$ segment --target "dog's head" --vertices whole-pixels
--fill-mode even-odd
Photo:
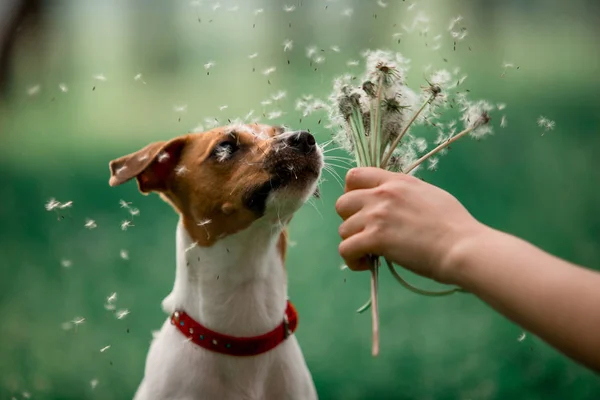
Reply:
[[[286,223],[292,215],[315,191],[323,164],[323,156],[312,135],[304,131],[287,132],[284,128],[257,124],[250,124],[217,128],[206,132],[183,135],[166,142],[155,142],[138,151],[111,161],[109,165],[111,174],[109,185],[116,186],[136,178],[139,190],[143,193],[157,192],[180,213],[186,229],[197,240],[199,245],[208,246],[218,239],[246,228],[256,220],[262,219],[270,223]]]

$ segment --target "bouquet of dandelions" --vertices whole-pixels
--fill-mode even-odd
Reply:
[[[495,107],[484,101],[471,102],[468,98],[468,90],[460,90],[460,86],[466,77],[458,77],[458,69],[451,72],[442,70],[431,73],[426,86],[422,87],[419,94],[410,89],[405,82],[409,61],[400,54],[379,50],[365,52],[366,72],[361,80],[348,74],[334,80],[334,89],[327,103],[308,96],[299,100],[296,107],[306,115],[322,108],[329,112],[330,128],[338,129],[332,140],[353,155],[356,165],[360,167],[375,167],[413,175],[423,163],[428,161],[430,169],[436,169],[438,162],[437,156],[446,153],[449,145],[466,136],[479,138],[491,132],[489,112]],[[360,313],[372,308],[372,353],[375,357],[379,352],[379,323],[377,299],[380,257],[373,255],[370,259],[371,283],[371,296],[368,302],[356,311]],[[418,289],[402,279],[390,261],[386,259],[387,267],[398,282],[411,291],[428,296],[443,296],[463,291],[459,288],[436,292]],[[414,136],[409,129],[420,124],[432,125],[438,129],[438,136],[432,149],[428,151],[427,141],[423,138]],[[460,113],[464,128],[457,133],[457,121],[442,122],[442,117],[451,109]]]

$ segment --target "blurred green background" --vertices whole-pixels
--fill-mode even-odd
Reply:
[[[285,12],[286,1],[67,0],[47,2],[43,10],[45,30],[37,36],[23,30],[18,37],[9,97],[0,110],[0,224],[0,397],[48,399],[130,399],[140,381],[152,332],[166,319],[159,305],[174,283],[175,213],[156,196],[140,196],[134,183],[109,189],[108,161],[155,141],[171,138],[217,117],[220,125],[254,110],[263,122],[310,129],[321,143],[331,138],[319,114],[300,120],[294,100],[303,94],[328,95],[334,77],[345,72],[362,73],[362,67],[347,67],[347,60],[360,60],[361,50],[383,48],[399,51],[413,61],[408,83],[415,89],[424,83],[423,68],[463,68],[472,97],[507,103],[506,109],[494,116],[495,134],[482,141],[465,140],[455,144],[436,172],[423,172],[422,177],[456,195],[479,220],[522,237],[561,257],[594,268],[600,268],[600,46],[600,5],[597,0],[505,1],[461,0],[309,1],[287,0],[296,10]],[[343,188],[326,172],[321,199],[305,206],[292,223],[288,266],[291,297],[300,312],[299,339],[322,399],[600,399],[600,379],[530,335],[519,343],[520,329],[470,295],[426,299],[404,290],[383,270],[380,295],[381,355],[370,357],[370,315],[354,312],[369,297],[369,276],[340,270],[335,202]],[[461,14],[469,35],[455,46],[448,30],[451,19]],[[119,224],[129,216],[118,204],[122,198],[141,210],[134,227],[122,232]],[[107,295],[118,292],[117,309],[128,309],[131,313],[121,320],[104,308]],[[60,216],[43,208],[50,198],[74,204]],[[544,134],[535,121],[542,115],[556,122],[556,129]],[[325,62],[312,64],[305,54],[308,46],[316,46]],[[440,286],[403,272],[410,281],[428,289]],[[282,89],[288,96],[268,106],[260,103]],[[79,316],[86,321],[77,327],[63,325]],[[96,221],[97,229],[84,228],[87,217]],[[501,79],[504,61],[515,64]],[[293,40],[293,49],[284,52],[283,41]],[[502,130],[498,122],[504,112],[508,125]],[[268,119],[270,111],[284,111],[278,118]],[[409,30],[424,15],[429,21]],[[267,77],[262,72],[271,66],[277,69]],[[215,61],[208,74],[204,64]],[[436,133],[421,127],[424,136]]]

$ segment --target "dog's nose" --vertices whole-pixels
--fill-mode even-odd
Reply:
[[[291,134],[286,140],[287,144],[291,147],[305,154],[312,152],[316,148],[316,143],[313,135],[306,131],[299,131]]]

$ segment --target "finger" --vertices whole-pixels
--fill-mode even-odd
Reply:
[[[360,168],[354,168],[349,171],[346,176],[345,192],[358,189],[367,189],[376,187],[387,180],[389,177],[390,172],[384,170],[379,168],[369,167],[364,167]]]
[[[364,257],[356,261],[352,261],[346,264],[348,268],[354,271],[362,271],[369,270],[370,266],[368,257]]]
[[[353,215],[340,225],[338,232],[341,238],[344,240],[354,235],[363,231],[365,227],[366,223],[364,213],[358,213]]]
[[[352,266],[354,267],[362,265],[361,259],[368,256],[370,254],[379,254],[378,245],[376,240],[371,232],[365,230],[352,236],[342,241],[338,247],[338,251],[349,267]]]
[[[368,190],[357,190],[350,192],[346,193],[339,197],[336,203],[336,211],[341,218],[345,220],[362,209],[368,201]]]

